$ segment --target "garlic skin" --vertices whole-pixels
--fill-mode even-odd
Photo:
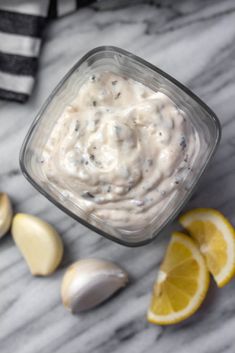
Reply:
[[[22,254],[33,276],[39,275],[46,276],[54,272],[60,263],[63,255],[63,244],[60,236],[52,226],[39,218],[28,214],[19,213],[14,216],[12,226],[12,235],[15,242]]]
[[[61,292],[62,301],[65,307],[74,314],[90,309],[102,303],[127,284],[128,280],[128,276],[126,272],[118,266],[112,262],[98,259],[83,259],[76,262],[69,267],[66,271],[62,281]]]
[[[11,202],[9,196],[5,193],[0,193],[0,238],[2,238],[8,231],[11,225],[13,214],[13,212]]]

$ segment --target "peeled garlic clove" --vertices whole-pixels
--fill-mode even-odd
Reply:
[[[13,219],[12,233],[15,243],[19,248],[28,265],[30,270],[33,275],[38,275],[45,276],[54,272],[60,263],[63,255],[63,246],[61,238],[55,229],[49,224],[37,217],[27,214],[18,213]]]
[[[10,227],[12,221],[13,213],[10,199],[6,193],[0,193],[0,238],[4,236],[6,234]]]
[[[107,299],[120,289],[125,286],[128,281],[128,276],[126,272],[112,262],[96,259],[84,259],[76,262],[67,269],[62,281],[61,294],[63,303],[66,308],[74,314],[86,310],[93,308]]]

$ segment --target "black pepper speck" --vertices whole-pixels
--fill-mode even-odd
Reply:
[[[92,198],[92,200],[95,196],[89,192],[87,191],[88,192],[84,192],[82,195],[82,197],[87,198]]]
[[[75,128],[74,130],[77,132],[78,131],[80,126],[79,121],[76,121]]]
[[[180,145],[183,151],[187,146],[186,141],[186,140],[184,136],[182,136],[180,141]]]
[[[116,100],[120,97],[121,93],[122,92],[118,92],[116,96],[113,98]]]

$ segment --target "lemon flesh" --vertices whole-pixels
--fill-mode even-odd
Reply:
[[[189,236],[179,232],[173,233],[164,259],[159,271],[158,276],[154,285],[151,303],[148,311],[147,318],[149,322],[156,324],[165,325],[177,323],[189,317],[198,309],[206,295],[209,285],[209,273],[202,255],[200,253],[197,246]]]
[[[208,208],[200,208],[188,212],[181,216],[179,220],[182,226],[187,229],[193,238],[195,239],[199,246],[200,250],[204,257],[209,270],[213,276],[218,286],[222,287],[229,282],[234,275],[235,271],[235,230],[229,222],[219,211]]]

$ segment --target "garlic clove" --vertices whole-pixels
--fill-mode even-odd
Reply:
[[[128,276],[126,272],[114,263],[98,259],[83,259],[72,264],[66,271],[62,281],[61,291],[62,301],[65,307],[74,314],[78,313],[85,310],[88,310],[102,303],[127,284],[128,280]]]
[[[0,238],[4,236],[8,231],[10,227],[12,220],[13,214],[11,202],[9,196],[5,193],[0,193]]]
[[[27,214],[18,213],[13,219],[12,228],[12,234],[15,242],[24,257],[32,275],[37,275],[46,276],[54,272],[60,263],[63,255],[63,244],[61,238],[55,229],[49,224],[37,217]]]

